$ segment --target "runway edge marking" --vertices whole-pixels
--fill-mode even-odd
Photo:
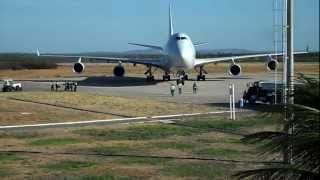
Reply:
[[[23,128],[40,127],[55,127],[73,125],[85,125],[102,123],[111,122],[133,121],[138,120],[157,119],[159,119],[160,120],[164,118],[181,117],[186,117],[204,115],[208,115],[219,114],[230,113],[230,111],[218,111],[216,112],[198,113],[186,114],[166,115],[159,116],[145,117],[125,118],[110,119],[104,120],[99,120],[79,121],[72,122],[52,123],[33,124],[25,125],[18,125],[4,126],[0,126],[0,130],[6,130]]]

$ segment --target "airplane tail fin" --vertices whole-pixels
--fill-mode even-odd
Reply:
[[[41,56],[39,49],[36,50],[37,56]]]
[[[169,37],[173,35],[174,31],[173,30],[173,24],[172,11],[171,12],[172,8],[172,0],[170,1],[169,10]]]

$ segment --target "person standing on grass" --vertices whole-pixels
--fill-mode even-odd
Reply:
[[[170,91],[171,91],[171,95],[174,96],[175,94],[175,87],[176,89],[175,85],[171,84]]]

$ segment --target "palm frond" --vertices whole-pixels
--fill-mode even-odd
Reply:
[[[276,167],[272,168],[258,169],[253,170],[243,171],[237,173],[233,175],[233,178],[238,179],[253,179],[268,180],[272,179],[276,180],[281,179],[304,180],[316,180],[320,178],[319,174],[312,172],[300,169],[293,167]]]

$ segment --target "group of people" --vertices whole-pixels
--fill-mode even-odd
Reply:
[[[171,84],[170,89],[171,95],[173,96],[175,95],[176,87],[174,84]],[[193,94],[197,94],[198,90],[198,86],[196,82],[194,82],[192,87],[193,89]],[[179,95],[181,95],[183,91],[183,85],[182,83],[178,83],[177,88],[178,86],[178,91]]]
[[[66,82],[62,85],[64,86],[64,91],[76,92],[77,90],[77,86],[78,86],[77,82]],[[61,85],[59,83],[55,82],[56,83],[51,83],[51,91],[58,91],[61,87]]]

